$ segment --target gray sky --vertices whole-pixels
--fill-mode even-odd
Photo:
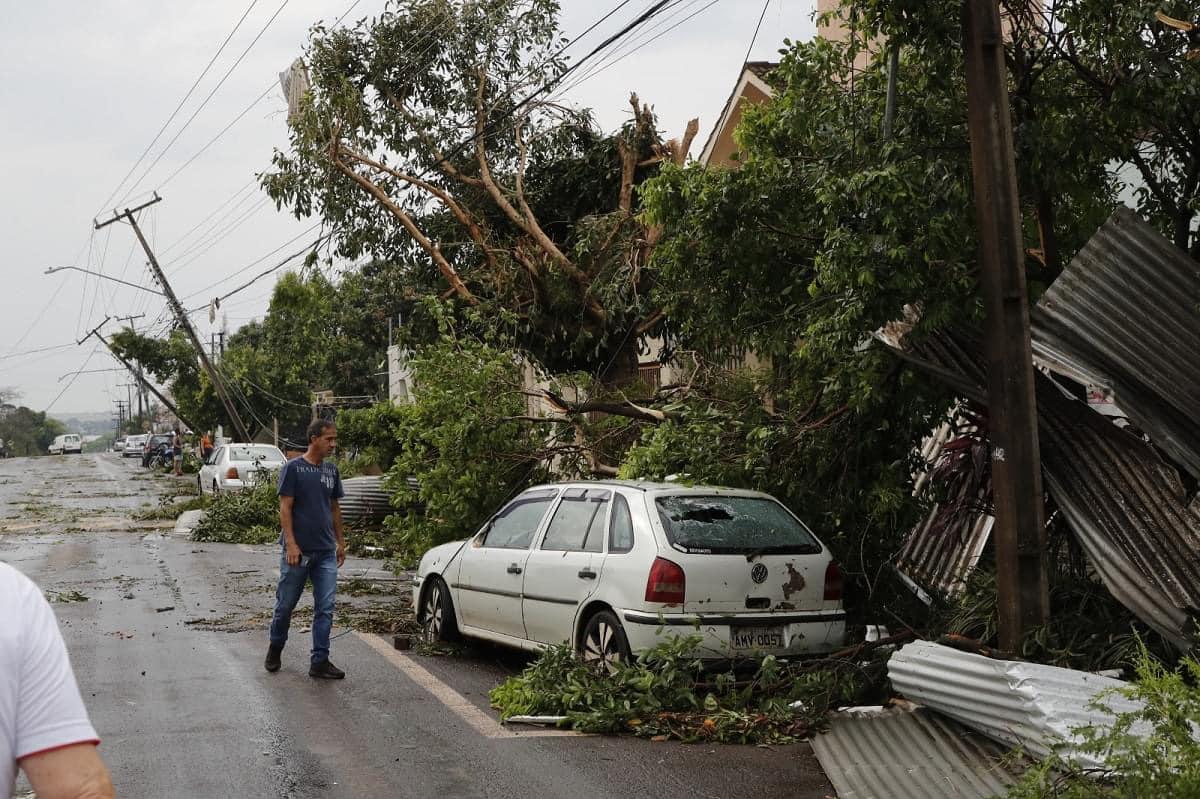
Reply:
[[[145,314],[134,324],[163,331],[168,323],[165,304],[158,296],[69,270],[45,276],[46,268],[71,265],[141,284],[148,278],[144,258],[128,225],[115,224],[93,233],[91,222],[123,180],[250,5],[250,0],[183,2],[48,0],[43,3],[7,4],[0,38],[1,85],[0,170],[6,188],[0,199],[0,225],[7,250],[0,293],[0,387],[19,390],[22,404],[57,415],[114,410],[113,400],[126,396],[127,375],[112,370],[59,378],[81,369],[111,369],[116,363],[94,339],[80,347],[73,343],[108,315]],[[302,248],[314,236],[302,234],[311,225],[276,209],[251,182],[268,164],[273,147],[286,148],[285,103],[276,77],[303,49],[308,28],[317,20],[335,21],[353,0],[257,0],[232,38],[169,127],[107,207],[137,205],[157,189],[164,199],[140,219],[178,295],[189,309],[231,289]],[[594,109],[603,128],[612,130],[626,118],[631,90],[654,105],[666,135],[679,135],[689,117],[700,117],[697,153],[733,87],[763,6],[762,0],[718,0],[713,6],[567,93],[567,100]],[[785,39],[811,39],[813,0],[770,0],[750,59],[773,59]],[[223,304],[230,331],[264,313],[276,275],[271,275]],[[575,37],[617,4],[616,0],[561,0],[564,35]],[[652,2],[636,0],[567,52],[577,59]],[[683,0],[678,15],[643,36],[647,39],[708,5],[709,0]],[[384,0],[359,0],[348,18],[376,15]],[[202,339],[221,328],[203,313],[193,316]],[[188,161],[248,107],[248,112],[188,166]],[[216,89],[242,52],[246,56]],[[185,125],[213,89],[213,98]]]

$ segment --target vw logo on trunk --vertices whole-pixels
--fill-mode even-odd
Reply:
[[[757,563],[752,568],[751,573],[751,577],[754,583],[759,584],[763,583],[767,579],[768,573],[767,567],[761,563]]]

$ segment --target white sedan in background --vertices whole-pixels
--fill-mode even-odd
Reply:
[[[198,475],[198,487],[200,495],[208,492],[215,494],[227,491],[235,491],[254,486],[263,480],[274,480],[285,462],[284,454],[276,446],[254,443],[229,443],[217,447],[203,464]]]
[[[431,548],[422,559],[415,578],[414,602],[426,641],[449,640],[460,634],[531,650],[567,642],[587,661],[608,667],[652,648],[666,635],[700,634],[699,657],[716,660],[826,653],[844,646],[845,628],[841,572],[827,549],[800,519],[770,495],[745,490],[625,481],[585,481],[540,486],[526,490],[491,518],[472,539]]]

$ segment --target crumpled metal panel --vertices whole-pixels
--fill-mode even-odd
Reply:
[[[1140,704],[1112,692],[1127,685],[1122,681],[1080,671],[1017,661],[997,660],[927,641],[917,641],[900,648],[888,662],[888,675],[895,690],[907,698],[943,714],[999,742],[1017,746],[1034,756],[1045,757],[1057,746],[1061,755],[1085,768],[1103,768],[1101,759],[1079,750],[1079,728],[1091,726],[1108,729],[1114,723],[1115,714],[1138,711]],[[1113,713],[1091,707],[1091,703],[1099,698]],[[1134,725],[1133,734],[1145,733],[1145,727]]]
[[[339,503],[344,523],[353,527],[366,527],[381,524],[386,517],[398,511],[391,505],[391,495],[382,485],[383,476],[360,476],[343,480],[345,495]],[[410,479],[410,486],[417,481]]]
[[[1196,502],[1188,504],[1185,490],[1175,469],[1163,463],[1151,446],[1084,405],[1062,395],[1042,379],[1038,391],[1039,429],[1045,485],[1105,586],[1123,604],[1181,650],[1189,649],[1195,641],[1195,617],[1200,610],[1200,508]]]
[[[921,523],[910,532],[897,556],[895,568],[920,587],[947,598],[954,598],[961,594],[987,543],[995,518],[982,510],[990,501],[987,496],[979,496],[972,500],[979,503],[980,511],[968,514],[954,526],[939,524],[953,505],[964,502],[966,497],[954,497],[951,502],[933,507]],[[914,495],[918,496],[927,489],[929,476],[941,456],[945,444],[953,438],[961,420],[956,419],[956,424],[945,423],[923,442],[920,454],[928,468],[914,480]],[[990,485],[985,492],[990,493]]]
[[[1150,445],[1081,402],[1065,396],[1049,378],[1039,374],[1036,381],[1040,444],[1044,483],[1104,584],[1119,601],[1178,648],[1187,650],[1197,641],[1196,618],[1200,616],[1200,500],[1189,501],[1177,471],[1163,461]],[[939,334],[903,355],[931,367],[978,401],[985,401],[986,372],[979,344],[968,335]]]
[[[1003,748],[973,733],[951,720],[922,708],[911,710],[896,709],[872,714],[833,714],[828,732],[811,738],[810,743],[823,769],[836,789],[839,799],[986,799],[1004,795],[1015,781],[1014,776],[1000,763],[1005,755]]]
[[[1195,476],[1200,477],[1200,294],[1200,265],[1127,208],[1121,208],[1097,231],[1045,293],[1031,313],[1033,355],[1050,368],[1083,382],[1101,385],[1111,390],[1115,401],[1154,442]]]

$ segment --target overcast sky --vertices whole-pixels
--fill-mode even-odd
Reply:
[[[145,260],[129,226],[120,223],[93,232],[92,219],[144,201],[154,189],[164,198],[140,219],[176,291],[189,309],[201,305],[299,250],[313,237],[303,233],[311,224],[276,210],[252,181],[268,164],[273,148],[287,146],[284,99],[276,75],[302,52],[310,25],[322,19],[332,24],[353,0],[213,0],[193,2],[47,0],[42,3],[9,3],[0,30],[0,110],[1,228],[6,249],[0,298],[0,387],[20,391],[20,403],[64,418],[74,412],[113,411],[113,400],[126,397],[127,374],[112,370],[116,363],[94,338],[80,347],[73,343],[106,317],[145,314],[134,324],[161,332],[169,324],[164,301],[152,294],[73,271],[44,275],[46,268],[73,265],[139,284],[148,280]],[[631,90],[654,105],[666,135],[678,136],[688,118],[700,117],[697,153],[732,89],[763,8],[760,0],[683,0],[676,15],[641,37],[647,40],[697,11],[701,13],[568,92],[567,100],[594,109],[601,125],[610,131],[625,121]],[[773,59],[785,39],[811,39],[814,0],[770,0],[750,59]],[[263,314],[276,276],[272,274],[223,305],[230,331]],[[562,0],[563,35],[574,38],[615,5],[616,0]],[[567,51],[577,58],[651,4],[650,0],[633,0],[609,22]],[[198,87],[119,192],[118,188],[244,14],[245,18]],[[359,0],[347,19],[379,14],[384,0]],[[193,317],[203,340],[222,325],[201,313]],[[202,154],[201,149],[246,109],[250,110]]]

